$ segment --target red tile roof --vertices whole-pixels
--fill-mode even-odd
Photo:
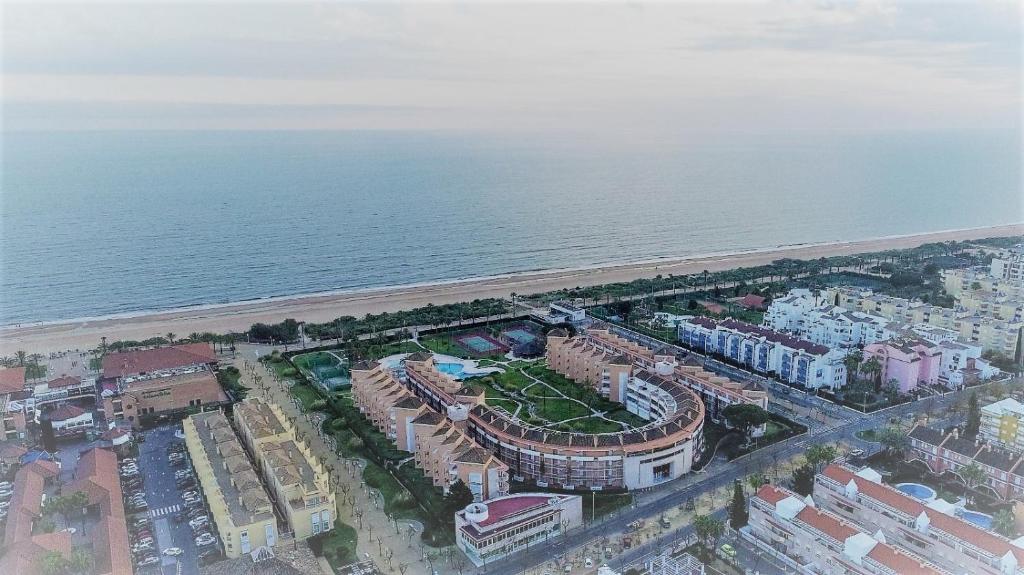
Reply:
[[[26,367],[15,367],[0,369],[0,393],[12,393],[20,390],[24,388]]]
[[[488,518],[477,525],[484,527],[493,524],[530,509],[536,507],[546,504],[551,498],[545,496],[522,495],[518,496],[511,496],[486,503],[488,511]]]
[[[887,567],[900,575],[943,575],[944,571],[940,571],[933,567],[923,563],[919,560],[888,545],[883,544],[879,544],[874,546],[867,556],[873,560]]]
[[[766,484],[759,488],[756,494],[757,497],[772,505],[774,505],[792,494],[773,485],[768,485]]]
[[[805,506],[795,517],[817,530],[831,537],[841,543],[850,537],[859,533],[859,530],[842,521],[837,517],[810,506]]]
[[[4,458],[8,459],[13,458],[19,458],[23,455],[28,452],[27,448],[22,445],[7,441],[0,442],[0,458]]]
[[[1008,539],[998,536],[962,519],[928,508],[918,501],[891,487],[875,483],[856,476],[851,469],[838,465],[829,465],[822,474],[845,485],[852,478],[855,482],[860,493],[897,509],[912,517],[917,517],[922,512],[926,512],[931,527],[949,534],[986,551],[996,557],[1002,557],[1008,552],[1012,552],[1019,563],[1024,564],[1024,550],[1012,544]]]
[[[25,466],[26,468],[30,468],[33,472],[47,479],[59,476],[60,468],[57,462],[43,459],[38,459]]]
[[[69,376],[66,375],[56,378],[47,382],[47,386],[52,389],[56,389],[60,388],[80,385],[82,382],[82,378],[77,376]]]
[[[75,405],[65,404],[49,412],[49,417],[51,421],[63,421],[84,415],[87,411]]]
[[[737,304],[748,309],[764,309],[766,298],[764,297],[753,294],[748,294],[737,301]]]
[[[216,361],[216,356],[212,346],[207,343],[193,343],[181,345],[171,346],[150,349],[121,352],[109,354],[104,357],[102,362],[103,376],[107,378],[115,378],[199,364],[208,364]]]

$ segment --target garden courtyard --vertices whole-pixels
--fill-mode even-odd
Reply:
[[[633,429],[645,425],[646,420],[627,411],[623,405],[608,400],[592,389],[574,382],[548,368],[545,361],[532,361],[489,362],[485,365],[501,368],[503,372],[464,379],[465,384],[485,389],[486,405],[504,410],[511,416],[525,423],[556,431],[587,433],[609,433]]]

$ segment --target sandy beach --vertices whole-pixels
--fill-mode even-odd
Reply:
[[[183,336],[193,332],[211,332],[244,331],[255,322],[274,323],[286,318],[317,322],[328,321],[342,315],[362,316],[366,314],[414,308],[432,303],[436,305],[489,297],[508,297],[510,293],[527,294],[567,288],[625,281],[662,274],[687,274],[761,265],[783,257],[805,259],[911,247],[930,242],[1024,235],[1024,224],[941,232],[849,242],[791,246],[740,253],[708,255],[677,259],[580,269],[518,274],[454,282],[279,298],[224,305],[182,309],[124,317],[101,318],[30,326],[0,328],[0,355],[12,355],[19,349],[33,354],[72,349],[92,349],[105,336],[110,341],[125,339],[139,340],[171,332]]]

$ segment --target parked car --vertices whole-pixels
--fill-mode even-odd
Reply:
[[[147,556],[147,557],[138,562],[137,561],[137,566],[142,567],[155,564],[161,560],[155,556]]]
[[[206,546],[213,545],[216,541],[215,537],[211,533],[206,533],[201,535],[195,539],[196,545],[201,547]]]
[[[163,550],[163,554],[169,556],[177,556],[182,554],[185,552],[180,548],[174,547]]]
[[[61,530],[60,532],[69,533],[67,534],[74,535],[77,531],[77,529],[73,527],[68,527],[66,528]]]
[[[208,517],[204,515],[196,518],[189,521],[189,525],[194,528],[207,524],[209,521]]]

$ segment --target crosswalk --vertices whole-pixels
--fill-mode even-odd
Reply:
[[[177,512],[182,508],[180,504],[173,505],[149,511],[149,516],[153,518],[157,518],[166,515]]]

